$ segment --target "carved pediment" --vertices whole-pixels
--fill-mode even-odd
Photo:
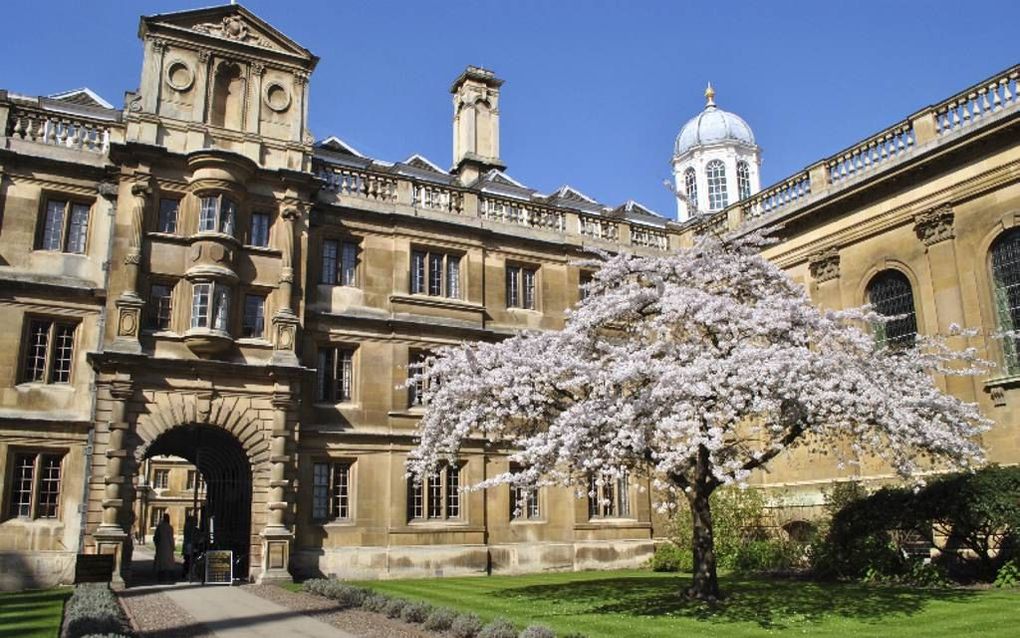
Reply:
[[[143,30],[152,32],[163,31],[190,32],[222,39],[230,42],[272,50],[304,58],[314,64],[318,60],[310,52],[270,25],[240,5],[227,5],[223,6],[143,17]]]

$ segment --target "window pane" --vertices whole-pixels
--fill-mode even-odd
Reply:
[[[325,284],[337,284],[338,260],[338,243],[333,240],[324,240],[322,247],[322,262],[321,281]]]
[[[193,295],[192,319],[191,326],[194,328],[204,328],[209,326],[209,315],[210,295],[212,284],[194,284]]]
[[[35,455],[16,455],[14,464],[11,505],[11,515],[17,517],[31,517],[31,501],[34,472]]]
[[[442,475],[438,470],[430,476],[428,480],[428,517],[432,519],[443,518],[443,504]]]
[[[425,253],[420,251],[413,251],[412,256],[411,283],[411,294],[421,294],[425,292]]]
[[[177,233],[177,224],[180,200],[174,199],[164,198],[160,200],[160,206],[157,224],[157,231],[167,233]]]
[[[313,519],[320,521],[328,520],[329,496],[329,466],[324,463],[316,463],[313,467],[313,498],[312,509]]]
[[[29,327],[28,344],[26,351],[26,356],[24,377],[26,381],[44,381],[46,377],[46,356],[49,346],[50,330],[53,322],[42,320],[32,320]]]
[[[519,307],[520,303],[520,268],[515,266],[508,266],[506,270],[506,299],[507,307]]]
[[[268,246],[269,242],[269,215],[265,213],[252,213],[251,220],[250,241],[251,245],[262,247]]]
[[[317,367],[317,389],[316,398],[320,401],[327,402],[333,400],[332,391],[335,376],[334,363],[335,349],[329,348],[320,348],[318,352]]]
[[[351,242],[342,242],[342,258],[340,279],[343,286],[356,286],[357,254],[358,245]]]
[[[236,214],[236,203],[225,197],[221,200],[219,231],[225,234],[233,235],[234,231],[235,218]]]
[[[868,286],[868,299],[877,313],[886,316],[901,316],[878,326],[877,340],[881,346],[886,344],[896,347],[909,347],[914,344],[916,333],[916,318],[911,284],[904,274],[894,270],[887,270],[875,276]]]
[[[333,493],[332,510],[333,514],[332,518],[339,519],[345,519],[349,518],[349,508],[350,496],[349,491],[350,465],[345,463],[338,463],[333,466]]]
[[[408,402],[411,407],[423,405],[424,379],[418,379],[408,385],[408,389],[409,397]],[[412,352],[409,357],[408,374],[409,379],[424,371],[424,363],[425,355],[422,353],[414,353]]]
[[[242,330],[243,337],[258,338],[264,337],[264,315],[265,297],[258,295],[246,295]]]
[[[68,233],[67,252],[81,254],[85,252],[87,234],[89,207],[82,204],[73,204],[72,207]]]
[[[628,480],[626,476],[617,479],[616,485],[617,499],[618,504],[617,511],[617,516],[626,517],[630,515],[629,506]]]
[[[55,348],[53,358],[53,369],[51,383],[69,383],[73,356],[73,346],[75,326],[66,324],[56,324],[55,329]]]
[[[459,482],[460,470],[459,466],[451,465],[446,468],[446,514],[447,518],[456,518],[460,516],[459,506],[460,504],[460,495]]]
[[[337,382],[337,401],[348,401],[352,399],[353,373],[353,353],[349,350],[338,350],[337,355],[338,359]]]
[[[429,280],[428,293],[430,295],[438,296],[442,294],[443,268],[443,255],[440,253],[428,253],[428,266],[429,270],[428,277]]]
[[[1011,230],[997,240],[992,249],[992,263],[995,294],[994,301],[1000,329],[1004,331],[1013,331],[1020,330],[1020,230]],[[1002,338],[1005,368],[1008,373],[1020,373],[1020,336]]]
[[[738,194],[740,199],[745,199],[751,195],[751,189],[749,165],[745,161],[741,161],[737,163]]]
[[[41,238],[41,249],[60,251],[62,248],[62,236],[64,224],[64,220],[67,202],[63,201],[51,201],[47,201],[47,207],[44,222],[43,232]]]
[[[169,482],[169,470],[165,469],[156,469],[154,472],[153,483],[153,487],[159,489],[167,489]]]
[[[690,214],[692,215],[697,212],[698,202],[698,198],[696,174],[693,168],[688,168],[684,175],[686,192],[689,202]]]
[[[150,288],[150,293],[148,307],[149,327],[158,330],[165,330],[169,329],[170,324],[172,296],[171,294],[172,290],[171,286],[164,284],[153,284]]]
[[[603,477],[602,494],[600,505],[600,511],[602,516],[607,517],[612,517],[616,515],[615,504],[614,483],[610,477]]]
[[[452,298],[460,298],[460,256],[447,256],[446,296]]]
[[[218,204],[218,197],[203,197],[200,202],[199,231],[212,231],[216,230],[216,220]]]
[[[214,290],[215,295],[214,299],[213,328],[217,330],[226,332],[228,329],[229,319],[230,289],[221,285],[215,285]]]
[[[409,485],[409,494],[411,502],[410,513],[412,519],[419,519],[424,517],[424,487],[422,483],[415,483],[412,481]]]
[[[522,276],[523,298],[523,307],[529,309],[536,309],[535,296],[536,271],[530,269],[522,269]]]
[[[725,169],[723,162],[719,160],[712,160],[706,166],[706,173],[708,185],[709,207],[710,210],[718,210],[724,208],[728,205],[728,199]]]

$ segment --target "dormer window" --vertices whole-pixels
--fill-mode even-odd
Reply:
[[[198,232],[218,232],[229,235],[233,235],[237,208],[237,204],[229,198],[223,195],[201,197]]]

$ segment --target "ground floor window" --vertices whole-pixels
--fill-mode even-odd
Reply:
[[[589,487],[589,518],[593,519],[606,518],[630,517],[630,508],[627,476],[615,477],[609,475],[591,476]]]
[[[461,508],[460,477],[462,465],[445,463],[437,468],[435,472],[424,478],[418,483],[411,482],[409,492],[409,515],[411,519],[422,520],[444,520],[461,518]]]
[[[59,514],[59,504],[62,460],[64,453],[30,452],[17,452],[9,459],[13,470],[8,491],[9,507],[9,517],[14,518],[57,518]]]
[[[539,500],[539,492],[537,488],[531,487],[531,488],[518,485],[510,485],[510,492],[511,497],[510,508],[510,516],[511,520],[537,520],[541,518],[541,512]]]
[[[351,475],[352,463],[345,461],[329,463],[314,463],[313,468],[313,519],[319,522],[334,520],[343,520],[351,518]]]

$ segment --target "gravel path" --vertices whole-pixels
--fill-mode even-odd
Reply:
[[[208,631],[205,626],[197,623],[193,617],[178,606],[158,588],[135,588],[119,592],[119,598],[139,638],[213,638],[214,634]]]
[[[244,590],[294,611],[299,611],[316,619],[364,638],[435,638],[435,634],[423,631],[414,626],[395,620],[390,619],[383,615],[358,609],[338,610],[335,604],[326,598],[304,593],[292,592],[273,585],[245,585]]]

